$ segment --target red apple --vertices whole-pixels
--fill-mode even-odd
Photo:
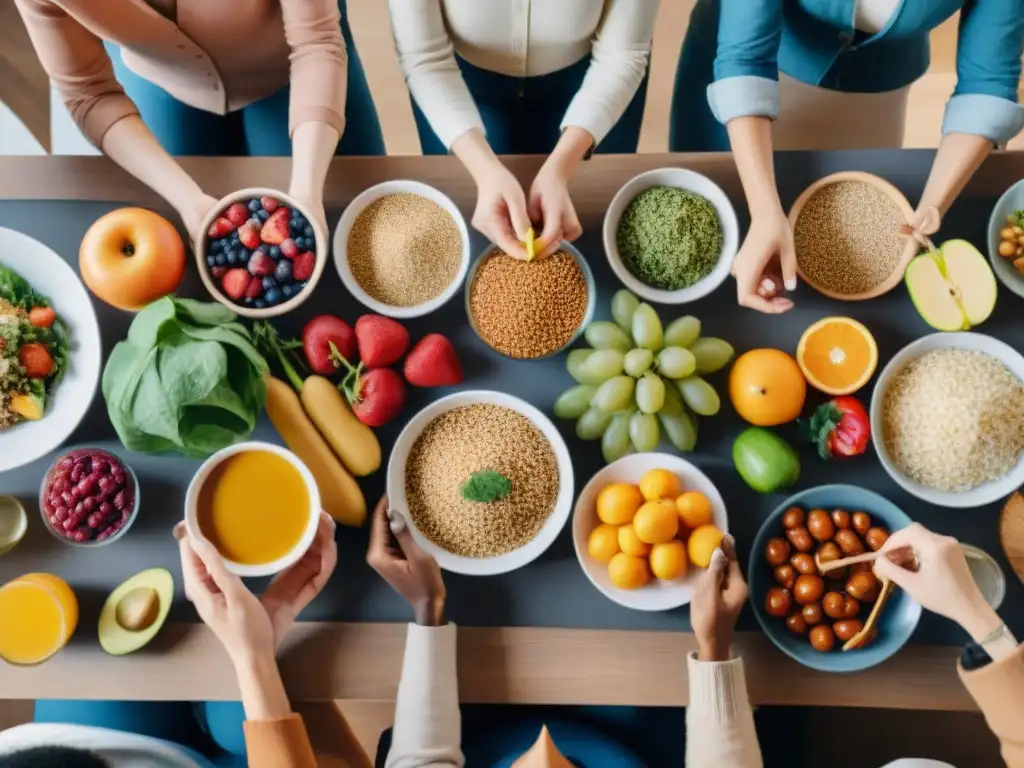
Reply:
[[[168,221],[154,212],[139,208],[122,208],[102,216],[89,228],[80,246],[79,265],[83,280],[92,293],[105,302],[122,310],[137,311],[153,301],[175,291],[183,279],[186,263],[185,246],[175,227]]]

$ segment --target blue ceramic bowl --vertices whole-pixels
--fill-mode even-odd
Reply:
[[[894,531],[909,526],[912,522],[906,514],[891,502],[872,491],[849,485],[836,484],[812,488],[794,495],[776,508],[761,527],[754,541],[748,575],[753,610],[764,632],[779,649],[798,662],[808,667],[825,672],[855,672],[870,668],[888,659],[907,643],[918,624],[923,609],[901,590],[896,589],[882,610],[876,640],[866,648],[847,652],[840,651],[841,644],[837,639],[836,648],[830,653],[817,652],[810,644],[806,636],[797,636],[787,629],[783,620],[769,616],[764,610],[764,602],[768,589],[776,584],[771,568],[764,559],[764,549],[769,538],[783,536],[782,516],[787,508],[795,506],[808,510],[820,507],[830,512],[837,507],[852,511],[862,510],[868,512],[875,523]],[[858,618],[865,622],[871,606],[864,605]]]

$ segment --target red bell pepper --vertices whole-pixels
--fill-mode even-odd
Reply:
[[[870,440],[870,420],[864,406],[855,398],[848,395],[834,398],[818,407],[805,426],[805,437],[817,446],[819,454],[824,459],[855,457],[864,453]]]

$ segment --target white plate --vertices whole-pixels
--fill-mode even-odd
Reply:
[[[594,561],[587,552],[589,534],[600,522],[596,513],[596,501],[601,488],[613,483],[638,484],[645,473],[654,469],[668,469],[680,479],[684,491],[699,491],[711,501],[714,525],[724,533],[728,533],[728,517],[724,502],[715,485],[698,467],[676,455],[660,453],[629,454],[608,465],[594,475],[584,488],[576,504],[573,517],[573,539],[577,557],[584,572],[593,585],[612,601],[628,608],[644,611],[666,611],[688,604],[692,599],[697,581],[703,570],[690,565],[686,575],[673,581],[654,580],[649,584],[637,590],[623,590],[613,586],[608,575],[607,565]]]
[[[551,421],[540,411],[528,403],[511,395],[496,391],[476,390],[455,393],[431,403],[412,418],[398,438],[392,451],[387,470],[387,490],[390,506],[406,513],[408,506],[405,490],[406,465],[412,448],[422,432],[439,415],[459,407],[477,404],[491,404],[508,408],[526,417],[546,437],[555,455],[559,477],[559,487],[553,511],[535,538],[520,548],[505,554],[488,558],[475,558],[456,555],[436,545],[419,532],[410,516],[406,514],[414,539],[425,551],[433,555],[442,568],[451,572],[469,575],[493,575],[510,572],[526,565],[541,555],[556,539],[569,517],[574,491],[574,479],[571,459],[563,438]]]
[[[354,198],[345,209],[335,228],[333,240],[333,250],[335,265],[343,284],[358,301],[376,313],[398,319],[407,319],[425,315],[438,309],[450,300],[459,290],[469,268],[470,258],[470,240],[466,222],[460,211],[451,199],[435,188],[420,182],[408,180],[393,180],[380,183],[365,190]],[[440,295],[424,303],[408,307],[391,306],[375,299],[364,291],[353,276],[348,260],[347,247],[352,227],[358,217],[366,208],[379,199],[393,194],[415,194],[437,203],[452,217],[459,231],[462,243],[462,251],[459,269],[452,282]]]
[[[643,299],[660,304],[682,304],[695,301],[709,294],[722,284],[728,276],[739,246],[739,228],[734,207],[723,190],[707,177],[690,170],[678,168],[662,168],[643,173],[626,182],[614,196],[607,210],[603,225],[603,241],[607,259],[615,274],[624,285]],[[716,208],[722,231],[722,249],[717,263],[708,275],[691,286],[673,291],[651,287],[636,278],[623,263],[617,247],[617,232],[620,219],[627,206],[642,192],[657,185],[684,189],[704,197]]]
[[[1019,458],[1017,464],[1003,477],[985,483],[967,491],[950,492],[934,489],[914,481],[898,468],[889,454],[883,440],[883,421],[882,414],[885,393],[896,373],[912,360],[926,353],[940,349],[961,349],[978,351],[989,355],[1002,362],[1013,375],[1024,382],[1024,357],[1004,342],[979,332],[965,332],[945,333],[940,332],[925,336],[909,344],[899,351],[882,370],[878,377],[871,400],[870,409],[871,433],[876,437],[872,440],[882,465],[895,482],[911,494],[929,503],[948,508],[966,508],[982,506],[1004,498],[1024,484],[1024,454]]]
[[[998,279],[1010,290],[1019,296],[1024,297],[1024,276],[1013,266],[1013,260],[1001,257],[998,252],[1000,230],[1007,226],[1006,217],[1018,210],[1024,210],[1024,179],[1009,188],[1001,197],[994,207],[989,221],[987,242],[989,258]]]
[[[12,428],[0,432],[0,471],[7,471],[31,462],[60,447],[77,427],[88,412],[99,383],[102,355],[99,327],[93,306],[84,286],[71,266],[47,246],[20,232],[0,227],[0,264],[13,270],[26,280],[36,292],[48,298],[57,314],[67,326],[70,337],[69,364],[63,378],[49,394],[43,419],[35,422],[22,422]]]

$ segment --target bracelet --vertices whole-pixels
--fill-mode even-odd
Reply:
[[[977,644],[990,656],[993,661],[997,661],[1010,655],[1018,646],[1017,640],[1011,632],[1005,623],[1003,623]]]

